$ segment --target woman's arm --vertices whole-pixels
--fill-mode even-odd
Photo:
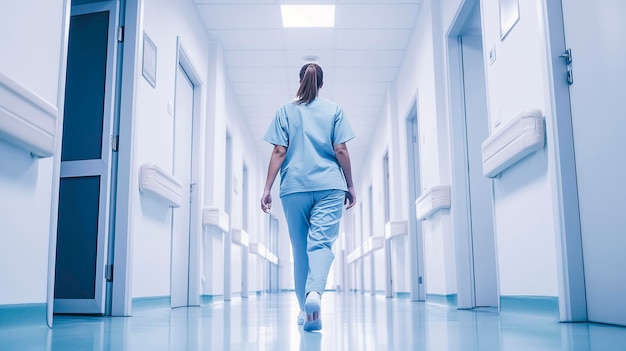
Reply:
[[[266,182],[263,194],[261,200],[261,208],[266,214],[271,208],[272,201],[271,194],[271,189],[279,170],[284,162],[286,156],[287,148],[279,145],[275,145],[270,158],[267,175]]]
[[[346,144],[342,143],[334,146],[334,150],[339,164],[343,171],[346,181],[348,190],[346,193],[346,198],[344,203],[348,205],[346,209],[352,208],[356,203],[356,194],[352,178],[351,169],[351,163],[348,150]]]

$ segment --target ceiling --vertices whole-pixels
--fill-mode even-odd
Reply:
[[[358,137],[348,144],[354,169],[358,170],[362,165],[383,109],[387,85],[395,79],[416,20],[421,0],[328,0],[324,1],[282,0],[194,0],[198,13],[212,40],[218,42],[223,49],[228,78],[253,139],[260,144],[264,133],[279,106],[294,97],[298,87],[299,69],[306,61],[304,57],[313,55],[319,57],[317,61],[324,70],[324,85],[319,94],[341,105]],[[282,28],[280,4],[335,4],[335,28]]]

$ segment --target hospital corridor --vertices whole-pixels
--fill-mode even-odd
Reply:
[[[345,350],[514,351],[573,350],[626,351],[626,209],[626,120],[621,103],[625,100],[626,3],[619,0],[25,0],[0,2],[0,351],[43,350],[173,350]]]

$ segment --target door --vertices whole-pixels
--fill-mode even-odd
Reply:
[[[189,189],[185,193],[181,206],[172,210],[172,237],[171,260],[171,308],[189,305],[189,269],[191,206],[192,176],[192,153],[193,137],[192,128],[193,124],[194,86],[182,67],[178,65],[176,80],[174,126],[174,146],[173,175],[183,183],[183,189]]]
[[[462,5],[456,20],[452,25],[448,37],[448,55],[450,78],[450,119],[452,167],[451,192],[451,210],[453,214],[456,252],[457,308],[499,307],[499,297],[493,213],[493,205],[491,181],[482,174],[482,142],[488,138],[489,134],[487,99],[480,13],[480,2],[476,0],[467,0]]]
[[[386,297],[392,297],[394,291],[393,274],[395,270],[393,269],[394,261],[396,261],[392,256],[392,239],[387,239],[385,242],[385,265],[386,269],[385,292]],[[384,226],[390,221],[390,206],[389,202],[390,182],[389,156],[387,151],[383,159],[383,187],[384,197],[383,201],[384,213]],[[383,227],[383,234],[386,227]]]
[[[61,160],[54,296],[54,313],[105,314],[106,278],[105,271],[109,221],[112,156],[112,128],[114,117],[116,55],[117,1],[108,1],[72,7],[70,25]],[[108,277],[113,277],[111,268]]]
[[[469,232],[471,237],[473,281],[473,307],[499,307],[499,301],[497,281],[496,254],[492,198],[491,180],[483,176],[482,161],[482,142],[489,137],[487,116],[488,112],[487,106],[482,36],[480,29],[480,14],[478,6],[470,19],[470,28],[460,39],[462,54],[462,66],[465,103],[465,117],[467,172],[469,209]]]
[[[408,228],[409,232],[408,242],[410,246],[410,262],[411,266],[410,273],[410,293],[412,301],[424,301],[426,297],[425,294],[423,252],[422,223],[417,221],[416,215],[416,207],[415,202],[421,194],[421,180],[419,162],[419,139],[417,117],[417,103],[414,103],[406,119],[407,131],[407,146],[409,181],[409,215]]]
[[[626,87],[623,82],[626,77],[626,67],[623,62],[626,51],[626,24],[623,20],[623,15],[626,11],[626,2],[619,0],[597,0],[586,4],[572,0],[562,0],[565,45],[572,50],[573,83],[570,87],[570,97],[582,241],[588,318],[592,322],[626,325],[626,269],[626,254],[626,217],[623,212],[626,207],[626,168],[623,155],[626,145],[623,101],[626,96]]]
[[[228,215],[230,221],[232,214],[232,199],[233,195],[232,164],[233,153],[232,138],[228,132],[226,133],[225,156],[225,211]],[[231,276],[232,272],[232,238],[230,230],[231,227],[229,222],[229,231],[225,232],[223,249],[224,253],[224,301],[231,301],[232,289],[232,280]]]
[[[270,217],[269,249],[271,252],[277,255],[279,251],[279,222],[277,218],[272,215]],[[269,265],[269,292],[274,293],[279,293],[279,268],[278,264],[265,263],[266,266]]]

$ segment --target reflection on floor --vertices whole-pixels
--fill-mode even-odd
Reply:
[[[52,330],[40,324],[18,323],[12,326],[2,325],[0,332],[0,350],[298,350],[481,350],[626,350],[626,328],[622,327],[584,323],[559,323],[555,303],[538,301],[503,300],[501,313],[457,310],[446,305],[410,301],[406,298],[385,299],[384,297],[355,294],[325,293],[322,302],[323,330],[319,333],[306,333],[296,322],[298,311],[294,293],[287,292],[279,294],[265,294],[228,302],[218,301],[198,307],[170,309],[165,300],[145,300],[134,302],[133,317],[92,317],[56,316]]]

